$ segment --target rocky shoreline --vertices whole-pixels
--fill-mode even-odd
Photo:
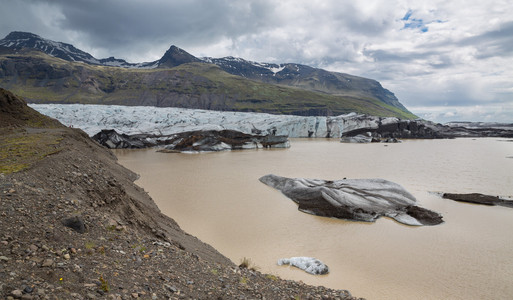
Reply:
[[[32,111],[23,101],[5,90],[0,90],[0,200],[2,206],[0,221],[0,298],[5,299],[263,299],[354,299],[347,290],[335,290],[287,280],[236,265],[213,248],[181,230],[177,223],[162,213],[145,191],[133,183],[137,175],[118,164],[112,152],[92,141],[82,130],[65,127]]]

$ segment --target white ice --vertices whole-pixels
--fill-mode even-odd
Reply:
[[[311,274],[316,275],[321,275],[329,273],[329,267],[319,260],[315,258],[309,257],[293,257],[287,258],[279,259],[277,265],[290,265],[301,269]]]
[[[118,133],[131,134],[171,134],[195,130],[218,130],[227,129],[236,130],[246,133],[255,133],[259,131],[263,134],[286,135],[292,138],[299,137],[326,137],[329,131],[331,137],[339,138],[345,127],[354,128],[359,127],[353,122],[362,123],[354,118],[359,115],[350,114],[333,117],[312,116],[308,117],[288,115],[275,115],[262,113],[226,112],[194,109],[172,108],[168,107],[164,108],[147,106],[84,105],[80,104],[30,104],[28,105],[41,113],[56,119],[66,126],[79,127],[91,136],[104,129],[115,129]]]

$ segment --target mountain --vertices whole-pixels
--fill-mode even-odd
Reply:
[[[165,53],[162,58],[158,62],[158,68],[170,68],[178,66],[182,64],[188,63],[199,62],[203,61],[195,57],[182,49],[172,45]]]
[[[8,34],[4,39],[0,40],[0,46],[1,46],[15,50],[19,50],[26,48],[36,49],[54,57],[55,57],[70,61],[76,61],[93,64],[99,64],[101,63],[90,54],[76,48],[72,45],[64,43],[44,39],[37,35],[31,33],[14,31]]]
[[[36,49],[49,55],[55,57],[68,61],[77,62],[81,62],[94,65],[100,65],[121,67],[128,68],[151,68],[156,67],[155,62],[143,63],[129,63],[122,59],[117,59],[113,57],[102,59],[97,59],[88,53],[74,47],[73,45],[46,39],[31,33],[14,31],[7,35],[4,39],[0,40],[0,46],[8,49],[12,51],[19,51],[25,49]]]
[[[300,64],[289,63],[283,64],[277,64],[261,63],[249,61],[240,58],[228,57],[223,58],[204,58],[205,61],[213,63],[219,66],[228,73],[263,82],[291,86],[314,91],[337,95],[360,96],[374,97],[388,104],[406,111],[407,110],[398,100],[393,93],[388,90],[383,88],[379,82],[374,80],[342,73],[328,71]]]
[[[51,56],[74,62],[81,62],[94,65],[112,66],[115,67],[148,69],[157,68],[170,68],[185,63],[202,61],[181,49],[175,46],[171,46],[166,52],[162,58],[156,61],[140,63],[130,63],[124,60],[113,57],[98,59],[87,53],[76,48],[72,45],[45,39],[37,35],[31,33],[14,31],[7,35],[4,39],[0,40],[0,47],[4,47],[13,51],[19,51],[23,49],[35,49],[45,53]]]
[[[322,70],[299,64],[270,64],[250,62],[239,58],[200,59],[175,46],[171,46],[159,60],[145,63],[129,63],[124,60],[115,58],[98,59],[68,44],[51,41],[30,33],[12,32],[0,41],[0,87],[10,89],[33,102],[76,103],[167,106],[219,110],[265,112],[279,114],[314,115],[334,115],[355,112],[383,116],[393,116],[410,119],[416,117],[400,104],[394,95],[374,80]]]

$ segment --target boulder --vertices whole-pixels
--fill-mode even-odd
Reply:
[[[86,229],[84,221],[82,217],[80,216],[74,216],[62,220],[62,223],[63,225],[72,229],[79,233],[85,233]]]
[[[288,178],[270,174],[262,177],[258,180],[268,185],[279,190],[286,196],[298,204],[298,209],[303,212],[319,216],[330,217],[358,221],[373,222],[382,216],[390,217],[403,224],[416,226],[425,225],[436,225],[443,222],[441,214],[423,208],[416,205],[416,198],[399,185],[383,179],[347,179],[332,181],[314,179]]]

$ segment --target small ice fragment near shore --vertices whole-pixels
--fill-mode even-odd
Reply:
[[[307,272],[314,275],[321,275],[329,273],[329,267],[319,260],[314,258],[308,257],[292,257],[290,258],[284,258],[278,260],[278,265],[290,265],[301,269]]]

